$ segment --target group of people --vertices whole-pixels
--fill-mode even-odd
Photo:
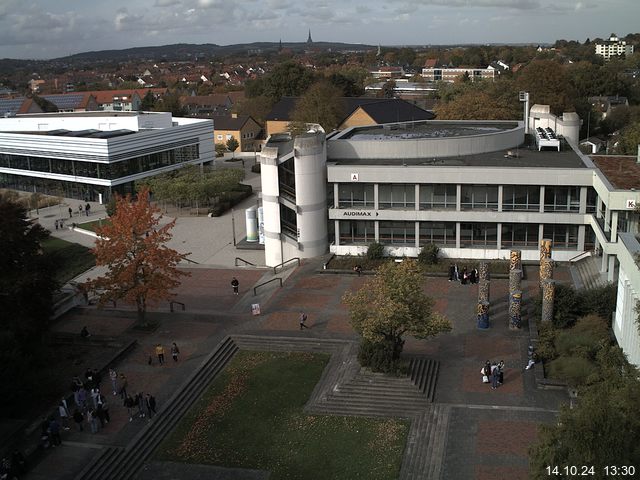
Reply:
[[[479,282],[479,276],[477,268],[472,268],[469,271],[465,265],[460,272],[459,268],[457,264],[450,264],[449,269],[448,276],[448,280],[451,281],[461,282],[461,284],[474,284]]]
[[[155,354],[157,358],[160,365],[164,365],[165,361],[165,350],[162,344],[158,343],[155,347]],[[180,351],[175,341],[174,343],[173,341],[170,351],[172,358],[174,362],[178,362],[178,356]],[[149,354],[148,364],[151,365],[153,364],[153,356]]]
[[[483,383],[491,384],[491,389],[496,389],[503,384],[504,378],[504,374],[505,364],[503,360],[497,363],[493,363],[487,360],[481,370],[482,379]]]
[[[56,219],[54,223],[55,224],[55,228],[56,230],[63,229],[64,227],[64,219]]]
[[[86,216],[90,215],[91,206],[88,202],[83,206],[81,203],[78,207],[78,216],[81,216],[84,210]],[[72,218],[73,214],[73,210],[71,206],[68,208],[69,218]]]

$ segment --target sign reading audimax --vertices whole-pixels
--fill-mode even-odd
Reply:
[[[376,217],[378,216],[378,212],[366,210],[347,210],[343,212],[343,217]]]

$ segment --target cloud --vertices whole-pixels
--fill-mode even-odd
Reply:
[[[154,7],[167,7],[171,6],[180,5],[180,0],[155,0]]]

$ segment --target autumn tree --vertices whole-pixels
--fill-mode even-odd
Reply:
[[[350,322],[355,331],[363,337],[360,354],[361,364],[366,358],[366,350],[373,351],[373,356],[383,357],[381,362],[377,362],[381,370],[390,370],[399,359],[404,343],[403,337],[407,334],[419,339],[424,339],[451,330],[451,322],[433,309],[434,301],[423,292],[424,275],[420,267],[415,260],[406,260],[401,263],[389,262],[382,265],[373,277],[369,280],[356,292],[347,292],[342,299],[349,306]]]
[[[564,66],[553,60],[535,60],[531,62],[519,72],[517,79],[517,83],[520,89],[529,92],[531,97],[531,103],[549,105],[553,113],[560,115],[564,112],[575,111],[575,100],[576,96],[575,91],[571,85],[570,78]]]
[[[341,97],[342,91],[337,87],[326,81],[320,81],[311,86],[305,94],[297,101],[292,115],[294,123],[319,123],[327,133],[335,129],[340,121],[344,118],[345,110],[344,104]]]
[[[473,83],[462,82],[444,87],[441,93],[441,101],[436,108],[436,112],[439,119],[475,120],[512,120],[521,118],[522,114],[517,92],[512,81],[507,79],[502,79],[495,82],[481,81]]]
[[[239,147],[239,143],[237,139],[234,139],[236,138],[232,136],[227,140],[226,145],[227,149],[233,153],[235,156],[235,152],[238,147]]]
[[[167,247],[166,243],[171,239],[171,230],[175,224],[175,220],[160,226],[162,216],[158,208],[151,205],[148,188],[142,188],[135,200],[130,195],[116,198],[116,212],[110,219],[110,223],[97,229],[98,237],[93,252],[96,258],[96,265],[107,267],[107,274],[87,283],[87,287],[99,293],[99,306],[111,301],[123,300],[136,305],[139,324],[145,325],[147,308],[152,303],[174,297],[172,290],[180,285],[179,278],[189,274],[178,269],[177,264],[187,256]]]

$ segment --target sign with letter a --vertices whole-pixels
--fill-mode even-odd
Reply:
[[[354,182],[358,182],[359,180],[359,174],[357,173],[351,173],[351,181]]]

